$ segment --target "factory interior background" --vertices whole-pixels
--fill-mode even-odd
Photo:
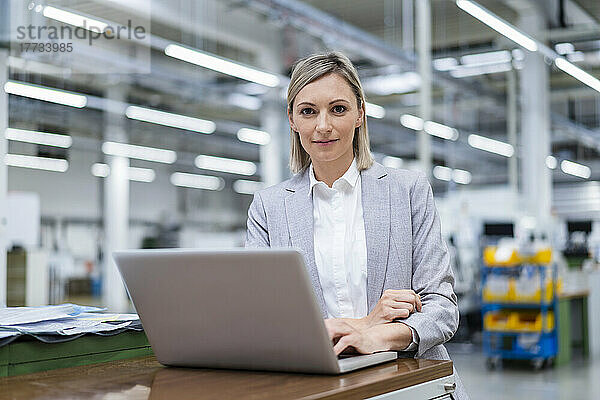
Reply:
[[[596,0],[304,0],[122,0],[4,0],[0,12],[0,133],[0,263],[0,305],[23,306],[69,303],[103,306],[118,313],[133,310],[110,254],[115,250],[157,248],[223,248],[244,246],[248,207],[255,191],[289,179],[289,130],[285,97],[293,62],[311,53],[337,49],[347,55],[357,68],[366,94],[371,148],[377,161],[388,167],[424,171],[429,177],[452,262],[461,317],[460,328],[447,346],[471,398],[588,399],[600,392],[600,116],[600,2]]]

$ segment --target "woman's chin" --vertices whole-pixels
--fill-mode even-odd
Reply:
[[[314,162],[321,163],[325,163],[337,161],[340,158],[339,155],[329,154],[319,154],[315,156],[311,156],[311,160]]]
[[[310,154],[311,159],[316,161],[327,162],[338,160],[344,156],[344,152],[340,152],[339,149],[331,148],[315,148]]]

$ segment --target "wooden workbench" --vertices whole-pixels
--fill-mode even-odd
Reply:
[[[429,398],[433,392],[444,394],[444,383],[451,387],[453,380],[452,361],[438,361],[414,359],[400,359],[338,376],[223,370],[175,368],[161,366],[153,355],[92,365],[66,368],[31,374],[0,378],[0,399],[76,399],[80,398],[141,399],[228,399],[232,398],[255,399],[363,399],[390,392],[405,393],[404,398]]]

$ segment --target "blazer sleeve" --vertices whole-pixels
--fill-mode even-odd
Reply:
[[[267,220],[266,213],[260,192],[256,192],[248,211],[247,228],[245,247],[270,247],[269,237],[267,227]]]
[[[414,313],[402,321],[415,330],[419,338],[417,357],[433,347],[449,340],[457,330],[459,318],[457,299],[453,289],[454,279],[447,248],[441,234],[441,223],[435,206],[431,187],[424,174],[419,174],[411,191],[412,249],[412,289],[421,296],[422,304],[422,311]]]

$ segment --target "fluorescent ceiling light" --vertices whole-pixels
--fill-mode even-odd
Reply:
[[[110,172],[110,168],[107,164],[101,163],[94,163],[91,168],[91,172],[93,176],[104,178],[109,176]]]
[[[567,160],[563,160],[560,165],[563,172],[571,175],[586,179],[590,178],[591,174],[591,169],[584,165]]]
[[[252,82],[248,82],[241,85],[240,86],[241,90],[245,93],[249,95],[261,95],[265,94],[270,90],[266,87]]]
[[[255,163],[248,161],[212,156],[203,155],[198,155],[195,160],[195,164],[198,168],[230,173],[244,175],[252,175],[256,173],[257,167]]]
[[[405,114],[401,116],[400,121],[403,126],[407,128],[419,131],[423,130],[423,120],[419,117],[414,116],[409,114]]]
[[[169,44],[164,51],[166,55],[225,74],[260,84],[270,87],[277,87],[281,81],[277,75],[265,72],[231,61],[197,50],[193,50],[176,44]]]
[[[74,107],[79,108],[85,107],[87,103],[87,96],[76,94],[61,90],[46,88],[41,86],[10,81],[5,83],[4,88],[5,92],[11,94],[35,99]]]
[[[433,169],[433,176],[438,179],[440,180],[449,181],[452,179],[452,169],[444,166],[435,166]]]
[[[225,184],[224,180],[219,177],[203,175],[193,174],[188,173],[176,172],[171,175],[170,180],[172,184],[176,186],[193,188],[219,191],[223,189]]]
[[[412,72],[398,73],[393,73],[381,76],[377,76],[366,79],[363,82],[363,86],[366,91],[379,95],[387,95],[411,92],[420,87],[421,83],[420,75],[411,71]]]
[[[431,121],[425,121],[423,127],[425,132],[433,136],[439,137],[448,140],[456,141],[459,136],[459,132],[455,129],[442,124]]]
[[[246,128],[242,128],[238,130],[237,135],[238,139],[241,141],[252,143],[260,145],[265,145],[269,143],[271,138],[270,134],[266,132],[258,130]]]
[[[459,136],[459,132],[455,129],[442,124],[431,121],[427,121],[423,122],[421,118],[408,114],[401,115],[400,121],[403,126],[410,129],[418,131],[423,130],[430,135],[453,141],[457,140]]]
[[[507,23],[476,3],[470,0],[456,0],[457,6],[521,46],[533,52],[538,50],[537,42],[534,39],[519,31],[511,25]],[[557,52],[567,52],[567,60],[561,57],[557,57],[553,60],[558,68],[571,75],[583,83],[600,92],[600,81],[591,75],[572,64],[568,61],[576,62],[585,60],[585,55],[580,52],[571,52],[575,49],[569,42],[556,47]]]
[[[527,35],[521,32],[511,25],[505,22],[483,7],[470,0],[456,0],[457,6],[493,29],[519,45],[532,52],[537,51],[538,47],[536,41]]]
[[[57,134],[42,132],[10,128],[6,128],[5,135],[6,139],[16,141],[63,148],[69,148],[72,144],[72,138],[68,135]]]
[[[463,184],[465,185],[470,183],[472,179],[472,174],[468,171],[460,169],[454,169],[452,172],[452,180],[457,183],[459,184]]]
[[[98,20],[50,6],[46,6],[43,10],[43,16],[68,24],[86,29],[95,32],[102,33],[107,28],[108,24]]]
[[[567,73],[574,77],[583,83],[594,89],[600,93],[600,81],[594,77],[573,64],[561,57],[557,57],[554,61],[557,67]]]
[[[155,181],[156,174],[153,169],[133,167],[128,167],[128,179],[132,181],[143,182],[149,183]],[[107,164],[101,163],[94,163],[91,168],[92,175],[98,177],[105,178],[110,175],[110,168]]]
[[[470,172],[465,170],[459,169],[452,169],[448,167],[442,166],[435,166],[433,169],[433,176],[439,180],[448,181],[452,180],[457,183],[466,185],[470,183],[472,179],[472,176]]]
[[[104,154],[144,160],[169,164],[173,164],[178,157],[174,151],[149,147],[113,142],[105,142],[102,146],[102,150]]]
[[[390,156],[384,156],[382,160],[382,164],[387,167],[394,168],[401,168],[403,164],[403,160],[401,158]]]
[[[57,172],[66,172],[69,166],[68,160],[24,155],[10,154],[6,154],[5,159],[5,164],[9,166],[43,170]]]
[[[235,192],[242,194],[253,194],[264,187],[264,183],[259,181],[243,180],[236,180],[233,184],[233,188]]]
[[[567,59],[571,62],[581,62],[585,61],[585,53],[581,51],[577,51],[573,53],[571,53],[566,55]]]
[[[546,166],[550,169],[556,169],[558,165],[558,161],[557,160],[554,156],[550,155],[548,157],[547,155],[545,162]]]
[[[128,106],[125,113],[128,118],[161,125],[208,134],[215,132],[216,127],[215,123],[211,121],[162,111],[136,106]]]
[[[503,50],[501,51],[497,51],[481,53],[465,55],[461,57],[461,63],[466,66],[467,65],[470,67],[481,66],[502,63],[510,62],[512,58],[511,52],[507,50]]]
[[[472,147],[497,154],[507,157],[511,157],[514,153],[514,149],[512,145],[499,141],[478,135],[474,134],[470,134],[468,138],[468,142]]]
[[[156,174],[154,170],[149,168],[129,167],[128,170],[128,179],[133,181],[149,183],[155,181]]]
[[[259,98],[239,93],[233,93],[227,96],[227,101],[231,104],[238,107],[253,111],[258,110],[262,107],[262,100]]]
[[[559,54],[564,55],[572,53],[575,51],[574,45],[571,43],[565,42],[567,43],[557,43],[555,46],[555,51]]]
[[[447,58],[442,58],[433,60],[433,66],[436,70],[441,71],[448,71],[454,69],[458,64],[457,60],[455,58],[451,57],[445,57]]]
[[[366,102],[365,105],[366,112],[367,116],[370,116],[374,118],[380,119],[385,117],[385,109],[381,106],[372,103]]]
[[[512,65],[509,61],[509,63],[499,64],[491,64],[479,66],[472,66],[468,65],[457,67],[449,73],[455,78],[462,78],[466,77],[505,72],[512,70]]]

